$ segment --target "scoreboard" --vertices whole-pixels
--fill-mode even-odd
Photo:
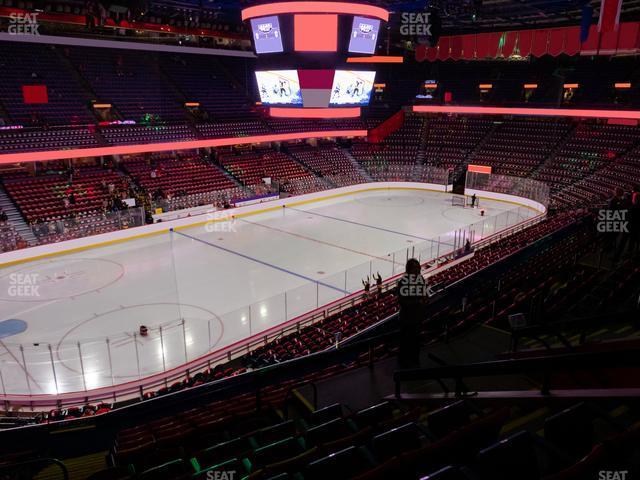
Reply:
[[[257,56],[256,83],[260,102],[274,113],[280,107],[287,107],[276,112],[280,116],[285,116],[313,118],[314,112],[318,118],[360,116],[360,107],[369,105],[375,79],[375,71],[370,68],[371,64],[346,64],[349,57],[370,57],[375,53],[383,23],[388,21],[389,11],[376,6],[345,2],[306,2],[293,1],[263,4],[247,8],[242,11],[242,20],[248,22],[252,35],[252,41]]]
[[[263,105],[281,105],[314,108],[321,108],[345,106],[368,106],[374,84],[375,72],[360,70],[270,70],[270,71],[255,71],[260,100]]]

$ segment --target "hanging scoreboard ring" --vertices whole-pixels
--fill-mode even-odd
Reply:
[[[387,22],[389,19],[389,12],[383,8],[370,5],[346,2],[292,1],[294,2],[283,2],[266,4],[249,7],[242,10],[242,20],[245,21],[253,18],[286,14],[309,13],[316,13],[352,15],[359,15],[378,19]]]
[[[315,2],[293,1],[262,4],[249,7],[242,11],[242,19],[248,23],[257,57],[256,80],[260,107],[270,107],[269,113],[275,117],[304,118],[352,118],[360,116],[362,107],[368,107],[374,85],[376,72],[365,66],[355,65],[359,59],[379,59],[374,55],[380,38],[381,24],[389,20],[389,13],[386,9],[371,5],[346,2]]]

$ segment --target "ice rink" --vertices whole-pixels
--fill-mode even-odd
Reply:
[[[0,270],[0,394],[59,393],[91,389],[126,382],[176,367],[205,354],[223,348],[362,288],[361,280],[371,273],[380,272],[384,279],[401,272],[408,255],[428,261],[461,246],[460,231],[473,232],[475,241],[538,214],[534,210],[496,201],[482,199],[483,218],[477,209],[453,207],[450,194],[416,190],[383,190],[358,193],[234,219],[215,214],[207,224],[12,266]],[[135,334],[141,325],[149,326],[150,335],[142,338]]]

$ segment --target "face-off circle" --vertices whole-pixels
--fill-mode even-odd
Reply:
[[[19,302],[45,302],[77,297],[101,290],[113,284],[121,279],[125,272],[124,266],[117,262],[105,259],[83,258],[76,259],[53,260],[28,266],[11,272],[0,277],[0,301]]]
[[[79,343],[84,345],[89,357],[87,361],[91,362],[91,350],[95,351],[100,344],[106,353],[107,337],[113,359],[113,369],[119,373],[114,374],[114,378],[128,378],[137,376],[136,366],[119,360],[130,357],[137,347],[140,357],[146,357],[148,353],[162,356],[163,349],[166,356],[178,356],[177,363],[184,363],[184,347],[186,343],[189,360],[204,355],[217,346],[224,333],[224,326],[221,318],[215,313],[197,305],[162,302],[123,306],[96,315],[81,322],[67,332],[58,342],[55,348],[57,358],[64,367],[72,372],[79,373],[74,354],[67,358],[68,353]],[[140,325],[146,325],[149,334],[142,338],[138,333]],[[93,363],[100,364],[100,370],[105,372],[106,366],[104,358]],[[152,365],[156,366],[162,362],[155,361]]]

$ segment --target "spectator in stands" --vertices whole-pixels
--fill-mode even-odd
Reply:
[[[624,190],[620,187],[616,187],[613,197],[609,199],[607,208],[610,212],[615,211],[622,211],[625,207],[625,199]],[[606,232],[605,235],[604,246],[606,253],[607,251],[615,261],[619,256],[617,249],[617,244],[618,234],[614,232]]]
[[[44,123],[41,118],[38,114],[34,112],[34,113],[31,114],[30,121],[30,126],[35,127],[43,127]]]
[[[66,171],[66,172],[68,176],[68,182],[70,186],[73,182],[73,179],[75,171],[75,168],[71,165],[69,165]]]
[[[156,201],[163,199],[165,196],[164,192],[161,188],[157,188],[159,189],[156,189],[153,195],[153,200]]]
[[[85,9],[86,9],[85,22],[86,26],[89,31],[93,31],[96,27],[102,23],[100,18],[102,18],[100,6],[96,0],[88,0]]]
[[[379,292],[381,290],[382,286],[383,280],[379,272],[377,272],[377,275],[374,275],[374,278],[376,282],[376,286]]]
[[[464,247],[464,255],[469,255],[467,254],[471,253],[472,249],[471,243],[469,239],[467,239],[467,240]]]
[[[631,245],[632,241],[631,240],[632,232],[630,222],[632,203],[632,192],[623,192],[617,208],[620,212],[620,221],[624,222],[624,221],[628,222],[626,230],[622,228],[622,231],[617,232],[615,243],[615,248],[613,260],[615,263],[619,262],[621,257],[626,253],[627,247]]]
[[[405,273],[398,283],[398,288],[397,292],[400,306],[399,320],[400,324],[399,345],[399,367],[404,368],[419,367],[420,337],[420,327],[424,312],[427,295],[427,284],[421,273],[421,266],[418,260],[412,258],[407,261]]]
[[[364,289],[365,294],[368,294],[370,291],[370,280],[368,276],[366,278],[362,280],[362,282]]]
[[[5,211],[0,207],[0,225],[3,225],[8,222],[8,217]]]
[[[624,191],[621,187],[617,187],[614,192],[614,196],[610,199],[608,207],[613,210],[618,210],[624,207],[625,198]]]
[[[111,209],[115,212],[119,210],[123,210],[127,208],[126,203],[122,201],[122,200],[116,193],[113,197],[113,209]]]
[[[567,273],[563,272],[556,277],[554,283],[550,287],[543,301],[543,308],[546,312],[554,307],[558,298],[565,292],[568,287],[569,277]],[[514,304],[521,302],[526,298],[526,292],[524,296],[518,296],[513,300]]]

